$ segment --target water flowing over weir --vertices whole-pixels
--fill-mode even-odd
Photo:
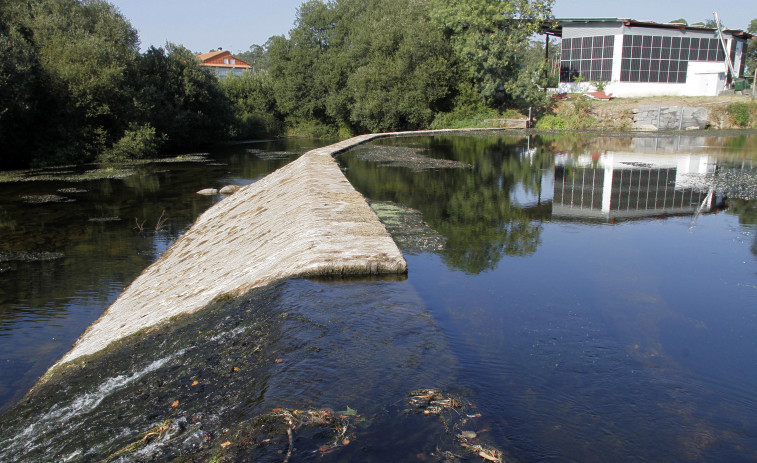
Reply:
[[[323,148],[313,150],[258,182],[248,186],[204,213],[186,233],[156,262],[145,270],[82,336],[70,351],[53,368],[98,352],[113,342],[164,322],[174,316],[197,311],[219,296],[238,296],[253,288],[286,278],[298,276],[403,273],[408,269],[401,253],[362,196],[353,189],[340,170],[332,155],[368,140],[373,137],[358,137]]]

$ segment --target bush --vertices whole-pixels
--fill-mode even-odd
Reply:
[[[739,127],[749,127],[753,112],[756,106],[745,103],[732,103],[727,107],[727,111],[732,122]]]
[[[230,131],[231,138],[240,140],[259,139],[270,137],[277,137],[284,133],[284,128],[283,123],[276,118],[273,114],[258,112],[245,112],[236,116]]]
[[[568,122],[561,117],[550,114],[548,114],[539,119],[535,124],[535,128],[539,129],[548,130],[564,130],[568,128]]]
[[[123,162],[138,159],[154,157],[158,154],[164,140],[157,136],[155,128],[147,124],[139,126],[133,123],[125,132],[123,136],[106,151],[99,155],[99,160],[105,162]]]

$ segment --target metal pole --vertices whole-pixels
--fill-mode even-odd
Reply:
[[[733,80],[734,79],[738,78],[734,70],[733,65],[730,58],[730,53],[729,53],[722,33],[722,29],[719,17],[717,12],[713,12],[716,21],[716,25],[719,37],[722,47],[724,51],[725,59]]]
[[[658,132],[660,129],[661,110],[661,106],[658,106],[658,110],[657,127]]]
[[[545,57],[544,68],[545,66],[544,75],[544,82],[545,86],[544,89],[545,93],[547,92],[549,75],[549,36],[550,35],[546,34],[545,47]]]
[[[681,109],[679,120],[679,129],[677,130],[682,130],[682,125],[684,114],[684,106],[682,106]]]

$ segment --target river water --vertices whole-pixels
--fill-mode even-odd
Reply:
[[[587,136],[516,136],[492,135],[415,137],[380,140],[339,156],[348,180],[367,197],[406,255],[409,271],[405,278],[350,280],[291,280],[227,301],[122,347],[61,382],[40,389],[0,418],[0,461],[460,461],[464,458],[522,461],[746,461],[757,460],[757,218],[754,134],[719,137],[602,138]],[[0,183],[0,402],[7,411],[139,272],[157,258],[206,208],[222,198],[195,195],[200,188],[249,183],[296,157],[308,144],[288,142],[231,147],[207,156],[139,166],[132,173],[108,172],[109,179],[82,179],[79,172],[53,172],[60,180]],[[421,389],[434,389],[439,409],[417,403]],[[167,221],[155,230],[164,210]]]

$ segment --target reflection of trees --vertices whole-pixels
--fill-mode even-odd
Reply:
[[[353,154],[344,155],[340,161],[348,167],[346,174],[354,186],[372,200],[394,201],[421,211],[425,222],[447,238],[446,249],[440,252],[446,264],[470,273],[477,273],[494,268],[504,255],[526,255],[534,252],[539,244],[541,220],[548,216],[550,209],[537,206],[523,208],[512,205],[511,195],[516,185],[520,184],[529,193],[539,195],[543,170],[551,165],[551,154],[540,149],[530,156],[520,156],[525,140],[521,137],[452,137],[393,139],[382,142],[389,145],[422,146],[429,149],[428,155],[468,163],[474,167],[467,169],[439,169],[414,172],[406,168],[389,167],[361,161]]]
[[[757,226],[757,201],[752,200],[734,199],[730,199],[728,213],[733,214],[739,217],[739,223],[744,224],[748,224]],[[757,257],[757,233],[755,235],[754,241],[751,247],[751,252]]]

